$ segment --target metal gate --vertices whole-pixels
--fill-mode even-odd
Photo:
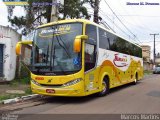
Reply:
[[[3,46],[4,45],[0,44],[0,77],[3,77]]]

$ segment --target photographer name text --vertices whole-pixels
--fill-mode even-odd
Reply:
[[[144,6],[144,5],[147,6],[153,6],[160,5],[160,3],[156,2],[158,3],[154,2],[156,3],[152,2],[126,2],[126,5],[131,5]]]

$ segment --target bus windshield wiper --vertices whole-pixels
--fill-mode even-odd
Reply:
[[[53,36],[51,42],[51,49],[50,62],[50,71],[52,71],[52,64],[53,66],[54,68],[54,57],[51,56],[55,55],[55,47],[53,43],[54,37],[54,33],[53,31]],[[53,64],[52,62],[53,59]]]
[[[70,58],[71,58],[70,54],[66,48],[65,43],[61,40],[63,39],[60,39],[63,44],[64,45],[61,44],[58,37],[56,36],[58,43],[64,50],[68,56]]]
[[[48,62],[49,49],[49,43],[47,47],[47,48],[46,61],[46,66]]]

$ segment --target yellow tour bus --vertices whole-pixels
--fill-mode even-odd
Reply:
[[[42,25],[35,30],[34,37],[33,41],[22,41],[17,43],[16,48],[16,54],[21,56],[21,48],[22,44],[26,44],[32,47],[31,51],[31,55],[30,64],[26,66],[29,68],[31,75],[31,88],[33,93],[45,95],[56,96],[85,96],[96,93],[100,96],[108,95],[109,89],[129,83],[133,83],[136,84],[138,80],[143,79],[143,68],[142,51],[141,47],[136,44],[130,42],[117,35],[111,31],[108,30],[99,25],[88,20],[78,19],[74,19],[70,20],[63,20]]]

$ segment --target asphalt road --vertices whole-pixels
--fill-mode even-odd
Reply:
[[[131,84],[116,88],[111,90],[110,94],[104,97],[98,97],[94,95],[89,96],[85,97],[68,97],[70,98],[62,97],[52,97],[41,100],[39,104],[32,106],[32,105],[12,111],[12,113],[17,114],[125,114],[123,113],[132,114],[149,114],[154,113],[152,114],[159,113],[160,115],[160,75],[148,75],[150,76],[146,76],[143,80],[139,81],[137,85],[133,85]],[[25,105],[28,104],[32,104],[30,103],[25,103]]]

